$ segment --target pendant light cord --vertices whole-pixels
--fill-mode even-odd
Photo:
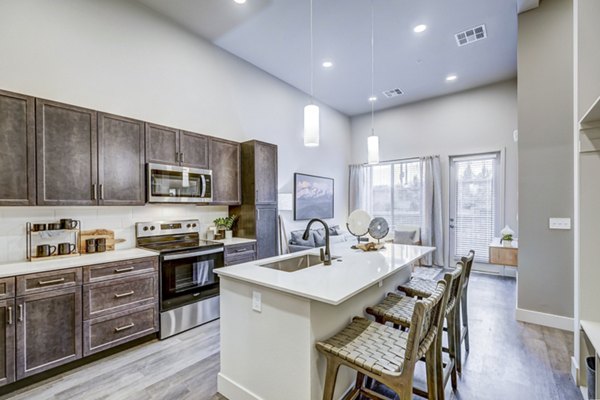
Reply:
[[[374,11],[373,0],[371,0],[371,135],[374,135],[374,105],[375,101],[374,90]]]
[[[313,37],[313,0],[310,0],[310,87],[311,105],[314,101],[314,60]]]

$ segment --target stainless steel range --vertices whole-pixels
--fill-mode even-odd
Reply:
[[[219,318],[219,279],[213,270],[224,266],[224,249],[221,243],[205,241],[199,238],[199,220],[183,220],[179,221],[145,222],[136,223],[136,241],[137,247],[158,251],[160,262],[160,338],[163,339],[215,319]]]

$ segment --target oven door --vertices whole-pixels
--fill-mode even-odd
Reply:
[[[154,203],[203,203],[212,201],[212,171],[200,169],[160,164],[149,163],[147,168],[148,186],[147,184],[148,197],[148,201]]]
[[[223,266],[223,247],[214,249],[199,250],[182,253],[167,254],[161,257],[161,312],[219,295],[219,279],[214,270]]]

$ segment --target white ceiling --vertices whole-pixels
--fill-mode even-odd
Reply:
[[[463,90],[516,77],[517,23],[517,8],[532,1],[511,0],[373,0],[375,11],[375,81],[376,109],[383,109]],[[218,46],[305,92],[309,93],[309,0],[249,0],[242,6],[231,0],[137,0]],[[348,115],[356,115],[370,111],[370,17],[370,0],[314,0],[315,98]],[[453,34],[481,24],[486,24],[488,38],[463,47],[456,46]],[[399,87],[405,94],[388,100],[382,91]],[[421,34],[415,34],[412,28],[418,24],[426,24],[429,28]],[[326,59],[333,61],[335,66],[327,71],[319,65]],[[448,83],[444,77],[455,73],[459,79]]]

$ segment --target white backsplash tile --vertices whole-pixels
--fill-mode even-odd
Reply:
[[[0,263],[26,260],[26,233],[25,226],[26,222],[39,223],[57,222],[62,218],[70,218],[80,220],[82,224],[82,229],[95,229],[102,228],[114,230],[116,238],[124,238],[126,243],[117,244],[117,249],[125,249],[135,247],[135,223],[160,220],[179,219],[199,219],[201,228],[201,235],[205,238],[205,233],[215,218],[227,215],[228,211],[228,206],[161,205],[145,205],[147,206],[125,207],[120,206],[114,207],[0,207]],[[35,240],[45,239],[39,242],[53,244],[64,241],[64,238],[50,237],[43,237]]]

